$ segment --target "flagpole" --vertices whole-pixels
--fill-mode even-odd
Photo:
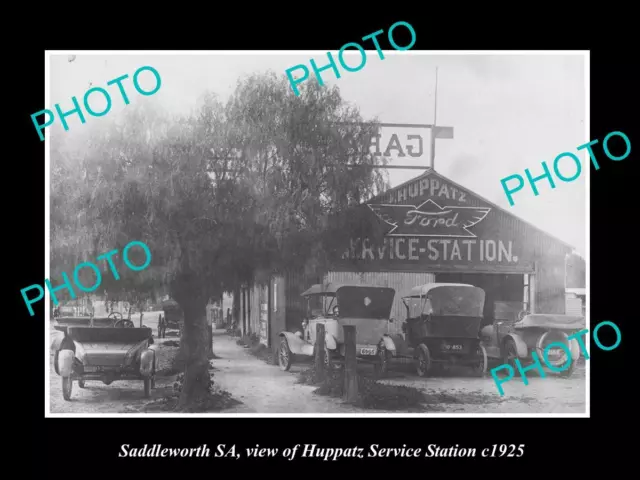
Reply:
[[[438,76],[438,67],[436,67],[435,76],[435,84],[434,107],[434,121],[432,130],[431,135],[431,157],[430,168],[434,171],[435,157],[435,141],[436,137],[437,103],[437,98]]]

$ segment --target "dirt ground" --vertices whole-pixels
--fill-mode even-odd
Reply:
[[[527,378],[530,384],[525,385],[520,377],[515,377],[503,384],[504,396],[500,396],[492,376],[488,374],[485,378],[471,377],[463,368],[447,371],[438,376],[423,378],[417,377],[410,366],[403,365],[392,367],[389,377],[381,382],[384,383],[414,387],[432,395],[438,394],[456,398],[456,403],[442,405],[446,412],[465,413],[519,413],[523,414],[538,413],[586,413],[586,378],[585,364],[578,366],[571,377],[567,379],[548,374],[543,378],[533,371]]]
[[[504,384],[505,395],[501,398],[491,376],[484,378],[471,377],[463,370],[450,370],[437,377],[421,378],[416,376],[411,365],[394,365],[384,383],[409,386],[446,399],[441,405],[443,413],[585,413],[585,368],[582,364],[568,380],[552,376],[541,378],[533,374],[527,386],[517,377]],[[210,361],[214,368],[214,381],[218,387],[229,392],[240,403],[219,413],[386,413],[380,410],[364,410],[342,403],[340,399],[320,396],[313,393],[316,387],[298,384],[298,374],[310,365],[302,363],[294,364],[289,372],[283,372],[277,367],[252,356],[246,349],[236,344],[236,339],[219,330],[214,337],[214,352],[218,358]],[[55,373],[52,361],[50,365],[51,413],[124,413],[138,412],[145,404],[171,393],[175,376],[156,376],[156,387],[152,392],[151,399],[144,399],[142,381],[119,381],[107,386],[98,381],[86,381],[86,389],[80,389],[74,381],[72,400],[67,402],[62,397],[60,377]],[[159,371],[168,367],[172,357],[178,352],[178,332],[168,331],[166,339],[156,339]],[[145,314],[144,323],[156,332],[158,313]],[[366,375],[372,367],[365,365],[359,368]]]

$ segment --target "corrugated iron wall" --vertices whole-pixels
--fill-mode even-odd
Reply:
[[[568,315],[583,316],[583,303],[581,298],[570,295],[567,295],[565,302],[566,304],[566,314]]]
[[[431,273],[411,272],[341,272],[329,272],[325,277],[328,282],[378,285],[388,287],[394,288],[396,293],[391,313],[391,317],[395,318],[394,322],[390,324],[390,333],[401,333],[401,326],[406,316],[406,308],[400,298],[415,286],[428,283],[435,281],[435,275]]]
[[[510,237],[521,239],[525,248],[523,254],[533,259],[536,264],[536,288],[535,309],[537,313],[549,313],[564,314],[566,306],[565,297],[565,256],[573,250],[559,241],[510,214],[500,210],[494,209],[494,213],[497,217],[500,227],[498,233],[506,239]],[[483,202],[470,195],[468,204],[476,206],[484,206]]]
[[[536,313],[551,313],[564,314],[566,310],[565,293],[565,254],[570,253],[570,249],[541,233],[537,232],[535,236],[536,244],[536,257],[540,259],[537,261],[536,289],[536,298],[535,307]]]
[[[250,332],[257,334],[260,332],[260,314],[261,292],[262,285],[252,285],[249,290],[249,294],[250,298],[249,300],[250,310],[249,320]]]

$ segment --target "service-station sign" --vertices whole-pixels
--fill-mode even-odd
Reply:
[[[514,234],[499,224],[499,216],[493,213],[494,208],[438,175],[430,173],[389,191],[368,203],[367,207],[372,213],[372,222],[377,218],[388,227],[383,244],[374,247],[369,240],[352,239],[351,245],[343,255],[341,260],[356,259],[363,270],[458,271],[470,270],[489,271],[530,270],[533,264],[525,261],[521,246],[513,240]]]

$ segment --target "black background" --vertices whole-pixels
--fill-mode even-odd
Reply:
[[[13,358],[5,357],[4,393],[11,406],[5,415],[5,430],[39,476],[128,478],[178,473],[184,476],[231,476],[242,479],[271,472],[286,477],[311,477],[324,462],[306,459],[287,461],[283,459],[118,459],[120,444],[141,445],[159,443],[170,448],[234,443],[241,449],[256,445],[283,448],[297,444],[317,444],[323,447],[367,446],[375,442],[387,447],[438,445],[482,448],[497,444],[526,444],[522,458],[474,459],[372,459],[325,462],[337,476],[377,475],[395,477],[434,475],[457,478],[463,475],[536,477],[595,470],[604,472],[628,462],[636,435],[631,423],[636,413],[629,407],[636,385],[635,360],[629,353],[634,341],[630,328],[637,310],[637,235],[634,230],[637,199],[632,165],[637,155],[632,116],[637,108],[637,58],[625,37],[634,33],[623,24],[624,12],[585,13],[548,9],[539,4],[511,4],[509,9],[483,5],[476,13],[454,4],[452,12],[440,12],[431,4],[416,6],[357,4],[349,19],[344,6],[299,2],[259,7],[245,4],[241,16],[224,5],[191,6],[147,4],[143,13],[134,15],[128,6],[115,4],[95,14],[85,7],[59,18],[43,12],[48,26],[37,36],[33,25],[17,55],[6,54],[5,64],[13,74],[4,76],[11,89],[5,89],[6,146],[11,148],[5,159],[5,211],[11,216],[6,224],[5,278],[13,280],[4,290],[15,314],[2,320],[10,345],[19,347]],[[612,353],[591,349],[591,419],[487,418],[209,418],[147,418],[45,419],[43,352],[44,314],[42,301],[35,306],[36,315],[30,318],[20,295],[20,288],[44,281],[44,149],[29,115],[45,108],[43,82],[45,49],[160,49],[164,50],[299,49],[338,50],[342,45],[402,20],[411,23],[417,32],[416,50],[491,49],[590,49],[591,139],[601,140],[594,150],[601,164],[598,172],[591,167],[591,329],[602,320],[613,320],[623,331],[622,345]],[[602,140],[610,131],[624,131],[631,140],[633,153],[620,163],[608,160],[602,150]],[[17,407],[27,410],[20,416],[12,414]],[[32,429],[25,428],[24,418],[31,418]],[[382,49],[390,48],[384,35],[381,39]]]

